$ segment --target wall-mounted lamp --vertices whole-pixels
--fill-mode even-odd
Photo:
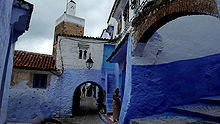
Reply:
[[[89,58],[86,62],[86,66],[89,70],[90,69],[93,67],[93,63],[94,63],[92,59],[91,58],[91,52],[89,55]]]

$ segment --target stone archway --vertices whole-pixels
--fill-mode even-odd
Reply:
[[[149,39],[155,32],[158,29],[164,25],[168,22],[182,16],[193,15],[210,15],[218,17],[219,16],[218,11],[217,5],[215,0],[171,0],[173,1],[167,0],[153,0],[155,1],[148,2],[141,13],[136,17],[132,23],[135,32],[134,37],[134,41],[135,43],[140,42],[144,42],[143,39]]]
[[[86,88],[90,88],[92,89],[88,90],[90,89],[87,89],[87,92],[85,92],[85,95],[90,97],[94,97],[96,99],[97,103],[97,110],[104,113],[106,112],[106,108],[104,104],[105,100],[105,91],[100,85],[96,83],[91,81],[86,81],[88,82],[85,82],[76,87],[76,88],[73,95],[72,112],[72,114],[73,116],[80,115],[82,110],[80,108],[80,100],[81,100],[83,96],[82,95],[82,87],[88,85],[86,84],[90,84],[91,85]],[[98,88],[98,91],[95,89]]]

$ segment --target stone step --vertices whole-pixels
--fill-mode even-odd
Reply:
[[[200,117],[207,120],[218,122],[220,122],[220,106],[216,105],[204,104],[193,104],[189,105],[185,105],[183,106],[173,107],[172,110],[173,112],[177,112],[177,113],[189,116]]]
[[[220,104],[220,96],[212,96],[214,97],[209,97],[201,98],[201,102],[205,103],[214,104]]]
[[[199,122],[200,122],[203,120],[199,118],[195,118],[179,115],[180,114],[170,113],[165,113],[163,114],[156,115],[145,117],[147,118],[133,119],[131,120],[131,124],[191,124],[191,123],[193,124]]]

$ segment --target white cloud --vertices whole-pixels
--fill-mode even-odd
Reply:
[[[16,42],[16,46],[15,49],[17,50],[21,50],[34,52],[46,54],[52,54],[52,50],[53,46],[52,47],[53,43],[51,38],[51,41],[50,39],[46,39],[38,38],[39,39],[35,39],[29,40],[30,39],[25,39],[19,42],[20,41]]]

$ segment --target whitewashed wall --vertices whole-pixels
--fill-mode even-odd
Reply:
[[[63,62],[64,68],[69,69],[87,69],[86,65],[86,61],[89,57],[89,53],[91,53],[91,58],[93,59],[94,63],[92,69],[101,70],[102,62],[103,58],[104,42],[106,42],[106,41],[91,39],[67,37],[59,37],[58,39],[60,44],[58,46],[58,53],[57,57],[58,63],[58,67],[61,68],[62,60]],[[80,50],[78,46],[80,44],[89,45],[89,47],[87,50],[87,58],[85,59],[79,59],[79,50]]]
[[[150,65],[168,63],[181,60],[193,59],[203,57],[220,53],[220,38],[219,34],[220,30],[220,19],[210,16],[199,16],[192,16],[182,17],[170,22],[162,27],[156,32],[159,33],[155,35],[145,44],[138,44],[144,48],[138,49],[136,48],[133,52],[133,56],[132,60],[134,65]]]
[[[80,25],[84,27],[85,23],[85,19],[83,19],[79,17],[74,16],[66,14],[65,12],[63,15],[56,20],[56,25],[57,25],[64,21],[64,22],[68,22]]]

